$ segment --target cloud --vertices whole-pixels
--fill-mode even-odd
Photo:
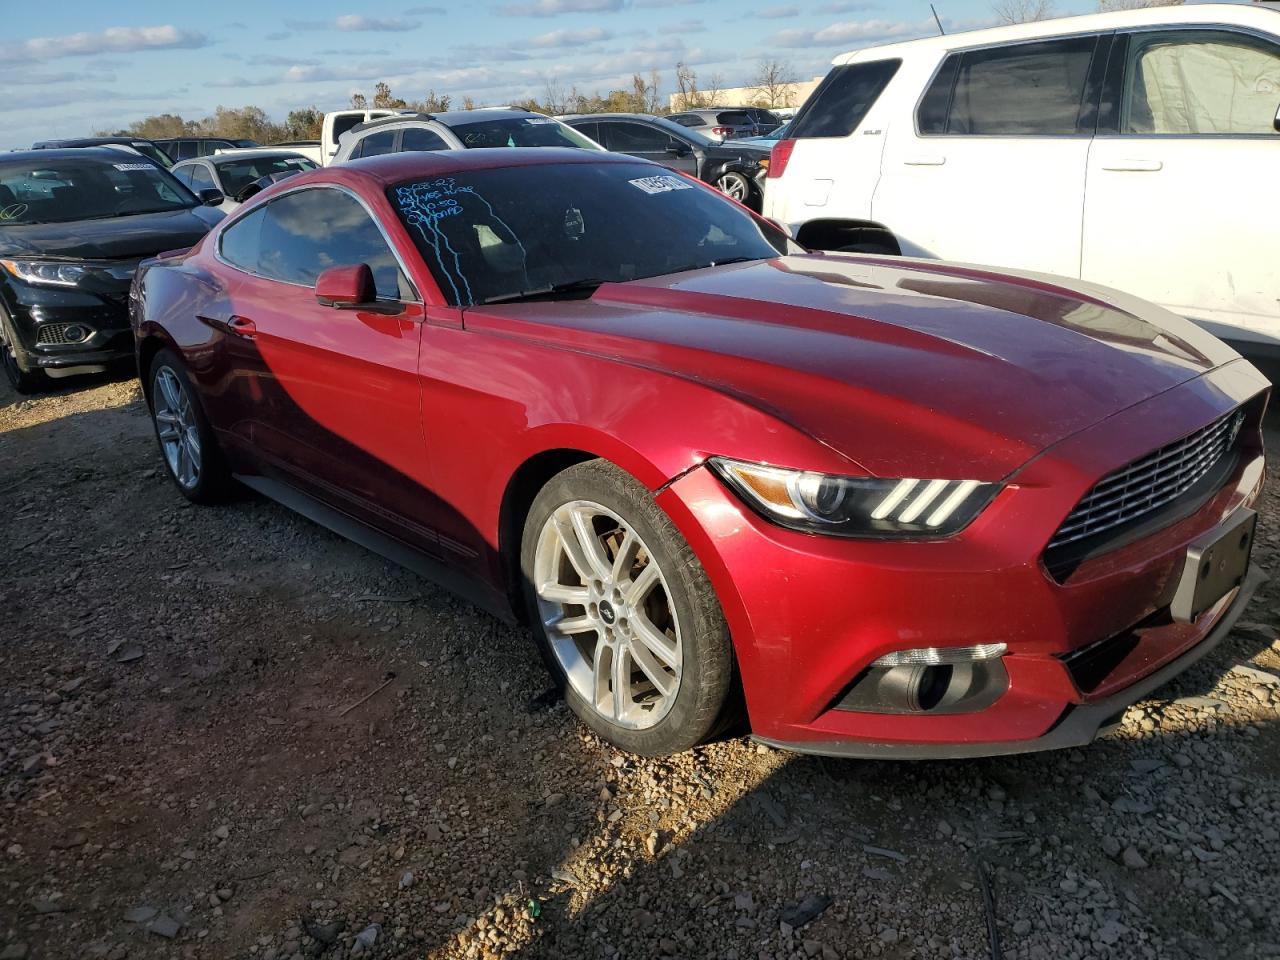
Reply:
[[[807,29],[790,29],[781,31],[772,38],[772,43],[776,46],[791,48],[805,48],[813,46],[864,46],[891,40],[913,38],[937,33],[933,21],[914,23],[878,20],[838,22],[817,30]]]
[[[761,19],[786,19],[798,17],[800,13],[799,8],[795,6],[774,6],[760,9],[754,12],[754,16]]]
[[[611,39],[613,34],[602,28],[595,27],[579,30],[558,30],[535,36],[527,41],[529,45],[536,48],[555,49],[570,47],[575,47]]]
[[[443,7],[435,6],[416,6],[404,11],[405,16],[427,16],[444,15],[448,13],[448,9]]]
[[[345,14],[328,21],[308,21],[286,20],[286,26],[292,29],[309,31],[334,29],[349,32],[404,32],[416,29],[421,25],[416,21],[399,18],[382,18],[370,17],[358,14]]]
[[[17,44],[0,46],[0,63],[30,60],[43,60],[75,56],[88,56],[106,53],[131,53],[152,50],[179,49],[195,49],[208,46],[210,41],[204,34],[180,29],[171,25],[143,27],[111,27],[99,33],[84,32],[50,37],[32,38]]]
[[[507,4],[498,8],[501,13],[512,16],[550,17],[568,13],[610,13],[622,11],[627,5],[627,0],[533,0],[531,2]]]

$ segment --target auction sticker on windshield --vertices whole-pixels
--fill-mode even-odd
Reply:
[[[670,176],[659,175],[627,181],[632,185],[650,194],[657,194],[692,189],[692,184],[677,176]]]

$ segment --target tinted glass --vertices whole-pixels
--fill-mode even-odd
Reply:
[[[847,137],[855,131],[900,67],[901,60],[886,60],[836,67],[831,71],[807,101],[793,122],[792,138]]]
[[[1121,119],[1121,132],[1131,134],[1215,135],[1276,135],[1275,120],[1280,101],[1280,47],[1236,34],[1186,31],[1169,33],[1136,35],[1131,39]]]
[[[335,142],[339,139],[342,134],[347,132],[360,123],[364,122],[364,118],[362,114],[356,114],[354,115],[340,116],[335,118],[333,124],[333,138]]]
[[[172,174],[185,186],[190,187],[194,167],[188,165],[171,170]]]
[[[0,153],[0,225],[43,222],[62,222],[119,217],[194,207],[199,202],[178,180],[152,162],[133,153],[108,149],[111,159],[102,159],[86,152],[84,158],[8,161]]]
[[[362,138],[356,146],[352,154],[353,159],[388,154],[394,152],[394,143],[397,131],[392,130],[375,133]]]
[[[575,121],[569,124],[580,132],[598,142],[600,142],[600,137],[599,124],[594,121]]]
[[[946,58],[923,97],[918,109],[917,120],[919,132],[923,135],[936,135],[945,133],[955,81],[962,55],[952,54]]]
[[[230,196],[235,196],[247,186],[264,177],[274,177],[280,174],[291,174],[307,170],[315,169],[315,165],[310,159],[300,157],[255,157],[233,160],[224,160],[217,163],[219,175],[224,191]]]
[[[688,127],[697,127],[706,125],[705,120],[700,116],[693,114],[684,114],[680,115],[672,115],[669,119],[682,125]]]
[[[436,133],[427,129],[414,127],[403,129],[402,134],[401,151],[433,151],[449,149],[449,145]]]
[[[144,141],[132,142],[130,145],[133,149],[154,162],[166,168],[171,167],[173,162],[171,158],[165,152],[158,148],[154,144]]]
[[[1078,132],[1091,59],[1097,42],[1095,37],[1080,37],[967,52],[960,61],[945,132],[952,135],[1072,135]]]
[[[212,176],[206,165],[202,164],[193,164],[191,168],[191,183],[193,190],[197,191],[205,189],[215,188],[215,184]]]
[[[195,141],[187,140],[177,141],[174,145],[175,151],[170,154],[179,160],[194,158],[197,154],[197,145]]]
[[[717,193],[682,176],[640,163],[583,163],[496,168],[401,184],[387,190],[389,197],[446,297],[454,304],[464,306],[562,284],[591,280],[620,282],[683,271],[730,260],[775,258],[783,251],[800,251],[780,232]]]
[[[401,290],[398,266],[394,256],[370,216],[359,202],[349,195],[336,189],[319,188],[300,190],[268,203],[260,237],[262,253],[256,271],[267,278],[311,286],[322,271],[332,266],[366,264],[373,270],[378,297],[399,299]]]
[[[223,259],[237,267],[251,273],[258,272],[261,227],[265,216],[265,207],[260,207],[233,223],[222,231],[219,243],[219,251]]]
[[[595,149],[593,144],[572,128],[549,117],[519,117],[457,124],[452,124],[451,129],[466,148],[529,147],[565,147]]]
[[[752,125],[753,121],[752,117],[745,111],[722,111],[717,116],[717,122],[722,125],[730,125],[735,126]]]
[[[614,152],[634,154],[647,153],[664,153],[672,143],[671,135],[639,123],[619,122],[605,122],[600,124],[601,134],[604,138],[606,148]]]

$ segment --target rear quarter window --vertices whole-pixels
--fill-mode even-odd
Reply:
[[[856,130],[901,66],[900,58],[839,66],[833,69],[814,92],[796,117],[790,135],[791,139],[848,137]]]

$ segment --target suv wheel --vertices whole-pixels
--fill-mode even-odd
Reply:
[[[7,316],[0,313],[0,363],[3,367],[6,378],[16,392],[23,395],[37,393],[50,388],[50,381],[42,369],[27,370],[18,356],[19,349],[10,338]]]
[[[690,547],[644,487],[618,468],[601,460],[570,467],[552,479],[537,496],[524,525],[521,560],[529,619],[542,652],[571,709],[599,736],[630,752],[654,757],[689,749],[715,733],[726,721],[733,661],[728,630],[715,593]]]

